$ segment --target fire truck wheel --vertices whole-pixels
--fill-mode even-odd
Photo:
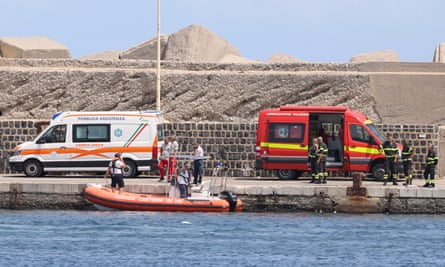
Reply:
[[[371,173],[374,178],[379,181],[383,180],[383,179],[385,172],[385,168],[384,164],[377,164],[373,166]]]
[[[281,179],[287,180],[290,179],[294,179],[298,177],[297,175],[297,171],[293,170],[281,169],[276,171],[278,178]]]

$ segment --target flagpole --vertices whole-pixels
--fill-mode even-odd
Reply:
[[[160,71],[160,44],[160,0],[158,0],[157,3],[157,60],[156,67],[157,71],[156,84],[156,110],[160,110],[161,109],[160,104],[161,85],[160,80],[161,82]]]

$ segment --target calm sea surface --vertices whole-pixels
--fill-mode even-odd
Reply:
[[[291,214],[249,213],[217,214],[192,213],[120,212],[48,211],[44,210],[28,211],[18,211],[0,210],[0,266],[319,266],[445,266],[445,216],[423,215],[408,216],[390,215],[358,215],[295,213]]]

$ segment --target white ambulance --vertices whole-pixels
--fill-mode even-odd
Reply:
[[[53,171],[89,171],[100,172],[105,171],[114,154],[118,152],[122,154],[127,167],[124,171],[124,177],[138,176],[139,172],[153,170],[158,168],[158,152],[163,140],[163,133],[162,118],[159,111],[149,111],[135,112],[60,112],[53,115],[49,125],[34,141],[21,144],[15,147],[9,158],[9,163],[12,170],[17,171],[23,171],[28,176],[37,177]]]

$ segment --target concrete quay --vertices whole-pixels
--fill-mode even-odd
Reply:
[[[399,185],[388,184],[384,187],[382,182],[365,180],[353,182],[352,178],[329,180],[327,184],[310,184],[307,179],[291,180],[279,180],[274,178],[240,177],[228,177],[227,189],[235,192],[244,202],[245,212],[292,212],[305,211],[355,213],[436,214],[445,214],[445,179],[436,179],[436,188],[423,188],[423,179],[413,179],[413,185],[407,186],[402,185],[403,181],[399,181]],[[54,209],[95,210],[94,206],[81,196],[87,183],[104,183],[103,177],[97,176],[53,176],[38,178],[31,178],[18,175],[11,175],[7,176],[0,176],[0,209]],[[141,193],[163,194],[170,189],[167,183],[159,183],[156,177],[140,177],[142,178],[126,179],[126,191]],[[205,183],[210,183],[211,177],[205,177]],[[221,186],[220,180],[216,180],[216,185]]]

